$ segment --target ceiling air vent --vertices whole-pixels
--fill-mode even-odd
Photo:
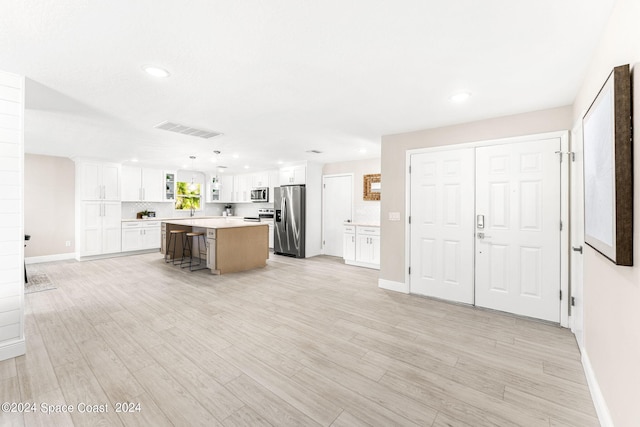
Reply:
[[[168,121],[165,121],[154,126],[155,128],[168,131],[201,138],[208,139],[217,136],[222,135],[222,133],[206,130],[199,129],[176,123]]]

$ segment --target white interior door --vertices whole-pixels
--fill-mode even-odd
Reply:
[[[353,175],[347,175],[323,176],[323,254],[332,256],[343,257],[343,239],[344,223],[352,221],[353,197]]]
[[[571,307],[571,328],[580,347],[584,348],[583,333],[583,308],[584,304],[583,291],[583,256],[582,251],[585,245],[584,240],[584,205],[583,152],[582,123],[581,122],[572,130],[571,149],[575,156],[575,161],[571,163],[571,188],[570,192],[571,214],[571,236],[570,240],[572,247],[570,258],[570,296],[575,303]]]
[[[473,212],[474,206],[474,148],[466,148],[415,154],[411,156],[411,267],[410,292],[470,304],[474,302],[473,284],[474,228]]]
[[[559,138],[545,140],[481,147],[476,148],[476,256],[475,297],[476,305],[517,314],[556,322],[560,321],[560,202],[561,198],[560,179]]]

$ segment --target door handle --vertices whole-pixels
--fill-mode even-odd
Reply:
[[[579,252],[581,255],[583,252],[583,247],[581,246],[577,247],[573,247],[572,245],[572,250],[575,252]]]
[[[487,235],[483,232],[478,232],[477,234],[477,238],[479,239],[483,239],[490,238],[492,237]]]

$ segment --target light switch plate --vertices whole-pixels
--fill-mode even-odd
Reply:
[[[390,222],[391,221],[400,221],[400,212],[389,212],[388,217]]]

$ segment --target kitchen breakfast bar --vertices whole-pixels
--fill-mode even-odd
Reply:
[[[206,267],[210,269],[212,274],[221,274],[238,272],[260,267],[264,267],[269,256],[269,228],[267,223],[247,221],[235,218],[191,218],[187,219],[166,220],[162,222],[162,231],[161,252],[169,259],[176,258],[182,258],[183,250],[186,243],[186,233],[171,233],[172,230],[181,230],[187,232],[202,232],[203,236],[192,236],[190,244],[194,258],[199,258],[199,262],[206,262]]]

